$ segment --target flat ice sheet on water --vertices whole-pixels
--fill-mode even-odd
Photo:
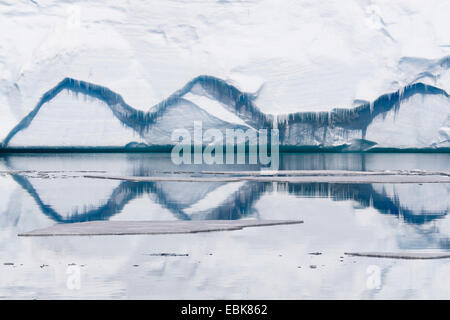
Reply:
[[[97,235],[132,235],[145,234],[149,235],[162,234],[196,233],[201,232],[224,231],[239,230],[246,227],[269,226],[304,223],[299,220],[203,220],[201,221],[94,221],[78,223],[63,224],[59,224],[46,228],[20,233],[19,236],[75,236],[84,235],[88,236]]]
[[[89,178],[122,180],[139,182],[148,181],[173,181],[196,182],[225,182],[248,181],[282,182],[299,183],[312,183],[316,182],[329,183],[450,183],[450,172],[433,172],[417,170],[405,171],[407,170],[393,171],[357,171],[335,170],[284,170],[267,172],[262,170],[260,171],[220,171],[215,172],[211,171],[206,171],[200,172],[201,175],[190,176],[188,172],[171,173],[170,175],[146,176],[124,176],[102,175],[83,175],[83,177]]]
[[[403,259],[441,259],[450,258],[450,253],[441,253],[419,252],[356,252],[352,253],[344,253],[347,255],[354,256],[367,257],[380,258]]]

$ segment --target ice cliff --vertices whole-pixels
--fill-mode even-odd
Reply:
[[[169,133],[181,125],[188,128],[193,119],[204,121],[204,128],[215,127],[220,130],[237,127],[258,129],[279,126],[282,144],[289,146],[344,146],[349,150],[375,147],[398,148],[449,148],[450,35],[449,2],[434,0],[426,1],[329,1],[325,3],[291,0],[279,4],[269,0],[243,1],[109,1],[99,0],[87,2],[29,1],[2,0],[0,4],[0,28],[9,31],[0,33],[0,138],[6,147],[79,146],[165,145]]]
[[[32,111],[13,128],[3,141],[3,147],[91,147],[143,145],[174,145],[170,135],[175,129],[184,128],[192,132],[195,121],[202,121],[203,130],[211,128],[220,130],[225,134],[226,129],[260,130],[277,128],[280,133],[280,145],[290,147],[300,147],[305,146],[328,147],[344,146],[348,149],[364,150],[375,147],[388,148],[446,148],[450,146],[449,134],[450,122],[450,97],[443,89],[417,82],[395,92],[382,95],[375,100],[350,108],[335,108],[330,111],[314,112],[304,112],[276,115],[263,113],[255,103],[257,95],[243,92],[225,81],[211,76],[198,76],[164,100],[145,111],[139,110],[127,104],[120,95],[105,87],[78,80],[67,78],[45,93]]]

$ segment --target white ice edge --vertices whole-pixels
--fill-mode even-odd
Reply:
[[[329,176],[333,175],[338,176],[352,176],[375,175],[439,175],[450,176],[450,172],[442,171],[435,171],[413,170],[393,170],[371,171],[361,171],[339,170],[262,170],[258,171],[255,170],[251,171],[202,171],[198,173],[205,174],[230,174],[234,175],[271,176],[283,175],[300,176]]]
[[[364,174],[366,173],[354,174],[350,173],[346,174],[329,174],[325,172],[322,174],[309,174],[305,173],[301,174],[285,174],[281,176],[275,175],[242,175],[234,176],[232,172],[228,175],[222,174],[215,176],[209,174],[199,177],[194,177],[177,175],[163,176],[124,176],[102,175],[82,175],[86,178],[109,179],[140,182],[153,181],[203,182],[226,182],[249,181],[274,182],[309,183],[313,182],[346,183],[450,183],[450,176],[448,175],[434,173],[432,174],[396,174],[376,173]]]
[[[34,230],[18,234],[18,236],[82,236],[105,235],[140,235],[176,234],[221,231],[225,231],[240,230],[247,227],[255,227],[294,224],[304,223],[300,220],[212,220],[186,221],[93,221],[77,223],[63,224],[57,224],[46,228]]]
[[[450,253],[441,253],[419,252],[355,252],[353,253],[345,253],[345,255],[363,257],[380,258],[403,259],[441,259],[450,258]]]

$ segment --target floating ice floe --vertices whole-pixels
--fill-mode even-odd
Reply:
[[[18,236],[72,236],[113,235],[135,235],[142,234],[146,235],[167,234],[194,233],[202,232],[225,231],[239,230],[248,227],[256,227],[295,224],[304,223],[299,220],[204,220],[202,221],[95,221],[67,224],[57,224],[47,228],[21,233]]]
[[[207,182],[221,182],[252,181],[305,183],[314,182],[345,183],[450,183],[450,174],[446,172],[405,171],[351,171],[329,170],[291,170],[287,171],[277,171],[268,174],[266,171],[245,171],[239,172],[235,171],[227,172],[203,172],[203,174],[194,176],[179,174],[152,176],[125,176],[103,175],[82,175],[86,178],[119,180],[140,182],[149,181]]]
[[[441,259],[450,258],[450,253],[441,253],[419,252],[357,252],[353,253],[344,253],[347,255],[353,256],[368,257],[381,258],[402,259]]]

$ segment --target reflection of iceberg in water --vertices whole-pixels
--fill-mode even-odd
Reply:
[[[362,207],[371,207],[383,214],[395,215],[407,223],[416,224],[421,224],[444,217],[448,211],[449,186],[445,184],[411,184],[407,185],[375,184],[296,183],[278,183],[254,181],[223,183],[225,182],[140,182],[123,181],[114,186],[104,186],[108,189],[101,194],[108,194],[107,200],[99,199],[95,202],[79,204],[70,210],[64,210],[58,211],[58,206],[45,201],[48,197],[49,188],[37,188],[34,181],[42,179],[38,178],[30,179],[20,174],[11,174],[15,181],[30,194],[42,212],[53,220],[60,223],[67,223],[97,220],[106,220],[115,215],[120,214],[127,204],[136,199],[148,195],[152,200],[168,210],[176,219],[191,220],[211,220],[251,218],[258,218],[255,205],[262,195],[273,191],[275,185],[277,192],[285,192],[299,197],[316,198],[329,198],[335,201],[354,200]],[[79,199],[77,192],[67,192],[58,195],[65,199],[74,196]],[[76,178],[83,187],[93,183],[91,179]],[[46,184],[52,184],[57,187],[63,179],[49,179]],[[431,198],[432,205],[424,205],[425,198],[435,194],[435,199]],[[420,199],[420,195],[424,195],[424,199]]]
[[[402,184],[344,184],[322,183],[293,183],[283,184],[279,183],[278,188],[283,188],[290,193],[303,197],[328,197],[335,201],[350,200],[354,200],[362,207],[371,207],[383,214],[388,214],[397,216],[407,223],[420,224],[437,219],[445,217],[448,211],[449,201],[448,197],[449,191],[449,186],[445,184],[411,184],[407,186],[410,192],[400,194],[396,191],[395,187],[402,187]],[[429,193],[438,195],[445,193],[447,197],[437,198],[435,205],[438,206],[435,210],[431,210],[427,207],[423,207],[422,203],[418,197],[425,189]],[[390,187],[393,193],[387,193],[385,189]]]
[[[107,201],[95,207],[87,205],[80,205],[68,212],[58,212],[52,204],[45,203],[29,179],[19,174],[12,174],[13,179],[21,185],[33,198],[43,213],[53,220],[60,223],[68,223],[98,220],[106,220],[121,212],[125,206],[133,200],[147,194],[152,196],[158,204],[169,210],[177,219],[188,220],[196,219],[207,220],[239,219],[254,214],[253,204],[264,192],[268,184],[246,183],[236,191],[230,194],[217,206],[212,207],[194,208],[201,200],[198,195],[203,196],[226,184],[222,183],[209,184],[203,183],[189,183],[189,189],[184,188],[183,197],[174,199],[172,192],[177,183],[169,182],[165,183],[157,182],[122,182],[111,192]],[[87,185],[92,181],[83,179]],[[52,180],[56,185],[59,181]],[[182,183],[178,187],[183,188]],[[65,198],[69,195],[65,194]]]
[[[212,166],[203,164],[197,165],[176,165],[172,163],[170,153],[143,153],[87,154],[59,153],[61,154],[27,154],[23,157],[19,154],[0,157],[0,168],[4,166],[5,170],[69,171],[83,170],[90,171],[107,171],[112,174],[127,176],[146,176],[161,172],[186,171],[218,171],[261,170],[261,165],[238,164],[230,165],[222,165],[216,164]],[[447,171],[450,160],[450,153],[369,153],[280,153],[279,170],[347,170],[354,171],[407,170],[418,169],[432,171]]]

